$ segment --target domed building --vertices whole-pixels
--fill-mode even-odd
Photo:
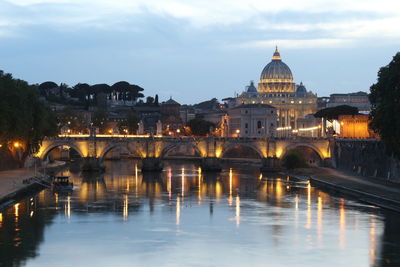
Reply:
[[[260,81],[258,87],[258,91],[264,93],[270,93],[295,92],[295,85],[292,73],[290,69],[281,59],[280,54],[277,47],[272,57],[272,61],[265,66],[262,72],[260,77]]]
[[[298,124],[298,119],[303,119],[310,114],[314,114],[317,110],[317,95],[307,90],[305,86],[302,82],[296,86],[291,69],[282,60],[278,48],[276,48],[271,61],[263,69],[261,73],[257,92],[255,89],[254,83],[250,81],[250,85],[246,87],[245,91],[233,98],[227,98],[229,107],[231,108],[245,104],[267,104],[277,108],[277,130],[284,128],[291,132],[300,128]]]

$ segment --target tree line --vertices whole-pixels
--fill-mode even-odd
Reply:
[[[44,137],[49,136],[55,136],[57,133],[57,120],[55,115],[48,106],[39,99],[39,94],[35,85],[30,85],[25,81],[18,79],[14,79],[11,74],[0,71],[0,146],[1,154],[14,153],[14,157],[18,151],[18,159],[20,167],[22,167],[27,157],[32,154],[37,152]]]
[[[59,85],[52,81],[48,81],[38,85],[39,94],[51,102],[57,102],[62,104],[77,105],[88,107],[93,105],[97,105],[98,100],[100,95],[102,95],[108,100],[113,100],[126,102],[131,101],[136,101],[140,98],[144,97],[143,93],[141,93],[144,89],[140,86],[123,81],[117,82],[112,85],[104,84],[106,83],[90,85],[86,83],[79,83],[71,87],[63,83]]]

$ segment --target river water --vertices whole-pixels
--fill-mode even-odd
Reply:
[[[106,161],[106,172],[99,176],[86,176],[73,169],[64,171],[64,175],[70,175],[75,187],[71,195],[57,195],[46,189],[36,195],[0,212],[0,266],[226,266],[400,266],[400,214],[386,212],[378,208],[327,194],[304,182],[281,176],[262,176],[256,167],[227,164],[220,174],[204,174],[195,163],[174,161],[167,162],[161,175],[153,174],[143,176],[138,167],[138,162],[130,160]]]

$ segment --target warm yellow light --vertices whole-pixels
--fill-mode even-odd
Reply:
[[[236,133],[239,134],[240,132],[239,128],[238,130],[237,128]]]
[[[17,142],[13,142],[15,143],[13,144],[15,148],[17,148],[21,145]]]
[[[2,144],[0,144],[0,149],[2,146]]]
[[[15,217],[18,217],[19,215],[19,205],[21,204],[18,203],[14,205],[15,211]]]
[[[280,158],[282,154],[283,150],[282,152],[282,149],[279,148],[278,150],[277,148],[276,155],[279,159]]]
[[[292,104],[294,104],[294,101],[292,100],[289,102]]]
[[[176,132],[179,133],[181,132],[180,129],[177,129]]]
[[[303,103],[301,102],[303,101],[299,101],[299,104]]]
[[[222,148],[218,147],[215,152],[215,156],[218,158],[220,158],[222,153]]]

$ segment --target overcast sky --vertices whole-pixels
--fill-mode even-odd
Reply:
[[[282,59],[292,70],[296,83],[303,81],[307,88],[322,96],[340,92],[368,91],[371,84],[375,82],[379,67],[388,64],[400,46],[400,3],[396,0],[248,0],[202,0],[196,1],[182,0],[21,0],[0,1],[0,68],[32,83],[39,83],[50,80],[58,83],[63,82],[72,86],[79,82],[96,83],[112,83],[122,80],[143,86],[145,95],[159,94],[161,100],[171,97],[182,103],[194,103],[216,97],[220,99],[242,91],[251,79],[257,83],[264,66],[270,62],[276,44],[279,48]]]

